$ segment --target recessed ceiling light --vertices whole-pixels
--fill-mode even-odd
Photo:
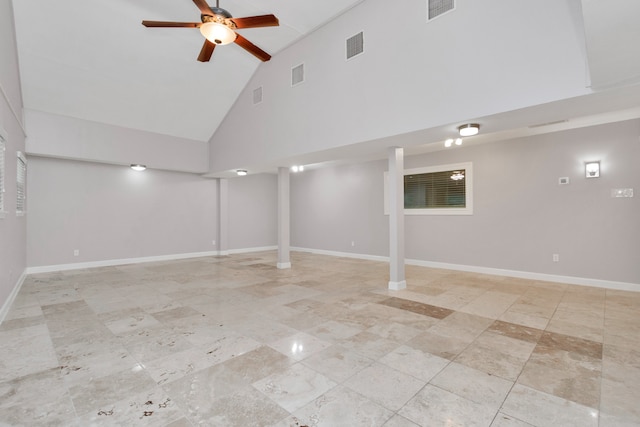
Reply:
[[[141,164],[131,164],[130,167],[132,169],[135,171],[142,171],[146,170],[146,166]]]
[[[479,132],[480,125],[475,123],[470,123],[472,124],[468,124],[462,125],[458,127],[459,135],[463,137],[472,136],[477,135]]]
[[[236,170],[237,175],[240,176],[246,176],[248,172],[246,171],[248,170]]]

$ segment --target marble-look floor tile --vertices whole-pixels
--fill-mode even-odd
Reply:
[[[541,426],[594,427],[598,426],[598,411],[565,399],[532,389],[522,385],[516,384],[507,397],[500,412],[535,426]]]
[[[340,345],[356,352],[367,358],[376,360],[392,351],[400,345],[397,342],[386,339],[374,334],[365,331],[339,342]]]
[[[637,397],[640,393],[640,293],[610,290],[412,266],[407,267],[408,290],[387,290],[387,263],[292,252],[292,269],[278,270],[276,251],[28,275],[0,327],[0,425],[152,425],[179,427],[198,425],[243,426],[247,425],[310,426],[321,422],[415,427],[419,425],[490,425],[497,427],[596,425],[600,416],[600,427],[640,425]],[[497,408],[508,384],[517,379],[501,408]],[[386,421],[373,417],[382,408],[392,414]]]
[[[128,394],[137,394],[155,389],[155,383],[142,366],[138,365],[132,369],[122,371],[99,378],[92,378],[90,381],[71,386],[69,390],[76,412],[80,416],[84,415],[90,412],[97,412],[107,410],[114,404]]]
[[[253,383],[273,374],[282,372],[292,365],[295,361],[279,352],[268,346],[261,346],[253,350],[231,359],[223,363],[224,367],[238,373],[248,383]]]
[[[0,347],[0,381],[6,381],[33,373],[53,368],[58,366],[58,361],[46,325],[36,325],[36,326],[0,331],[0,341],[2,344]]]
[[[182,413],[171,399],[163,390],[156,388],[115,402],[100,409],[86,414],[80,417],[80,425],[87,426],[101,425],[136,426],[163,426],[184,417]]]
[[[337,342],[341,340],[347,339],[363,331],[363,328],[356,327],[332,320],[326,321],[316,326],[306,330],[307,333],[315,336],[325,341],[333,342]]]
[[[284,355],[298,361],[302,360],[333,345],[330,343],[303,332],[299,332],[291,336],[283,338],[268,345]]]
[[[74,408],[69,394],[62,380],[59,369],[51,369],[34,373],[5,382],[0,382],[0,425],[13,426],[76,425]]]
[[[500,412],[496,416],[494,420],[491,425],[491,427],[534,427],[534,426],[518,419],[512,416],[507,415]]]
[[[394,413],[344,386],[338,386],[313,401],[297,411],[280,425],[286,427],[298,425],[323,427],[348,426],[382,426]]]
[[[309,367],[326,376],[332,380],[339,383],[344,381],[358,372],[372,364],[373,360],[363,356],[356,352],[343,347],[339,345],[334,345],[313,355],[302,362],[305,366]]]
[[[396,414],[384,424],[384,427],[420,427],[415,423],[400,415]]]
[[[375,363],[357,373],[343,384],[348,387],[388,409],[395,412],[399,409],[421,389],[426,383],[423,381],[379,363]]]
[[[275,373],[263,379],[253,383],[254,387],[288,411],[293,412],[299,409],[337,385],[335,382],[313,370],[298,363],[281,372]]]
[[[510,381],[485,373],[455,362],[452,362],[439,373],[430,383],[430,384],[457,395],[494,411],[498,410],[514,383]]]
[[[427,385],[403,407],[397,413],[421,426],[486,427],[490,425],[495,415],[495,411],[473,402],[455,394],[431,385]]]
[[[424,330],[407,325],[395,322],[378,323],[366,330],[369,332],[375,334],[387,339],[397,342],[401,344],[404,343],[420,334]]]
[[[445,368],[450,362],[450,360],[439,357],[405,345],[398,348],[380,359],[379,362],[399,371],[412,376],[425,382],[429,382],[432,378]]]
[[[484,372],[489,374],[498,376],[502,378],[514,381],[517,379],[525,365],[529,359],[535,347],[535,343],[525,341],[513,338],[488,330],[481,335],[454,359],[457,362]]]
[[[532,388],[593,408],[598,408],[600,400],[600,381],[602,364],[599,360],[560,350],[542,352],[534,352],[522,371],[517,383],[523,384]]]
[[[453,360],[474,340],[470,339],[461,339],[455,336],[443,336],[433,332],[427,331],[408,341],[405,345],[409,346],[422,351],[426,353],[430,353],[446,359]]]
[[[194,372],[174,381],[163,384],[162,388],[183,411],[185,415],[192,419],[197,419],[206,415],[210,409],[212,402],[225,396],[232,395],[248,388],[248,384],[243,379],[240,375],[230,370],[219,364]]]

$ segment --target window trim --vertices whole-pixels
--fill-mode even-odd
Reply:
[[[20,217],[26,215],[26,195],[27,161],[26,157],[21,151],[17,151],[17,156],[16,186],[16,216]],[[20,178],[21,168],[23,171],[23,178],[22,183]],[[19,190],[22,185],[22,191]],[[22,193],[22,199],[20,198]]]
[[[473,215],[473,166],[472,162],[456,163],[408,169],[403,170],[403,176],[428,173],[433,173],[459,169],[465,169],[465,208],[436,208],[414,209],[404,209],[404,215],[443,215],[447,216],[454,215]],[[389,207],[388,190],[389,186],[388,179],[388,171],[384,171],[384,214],[389,216]]]

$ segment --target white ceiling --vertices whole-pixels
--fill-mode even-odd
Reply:
[[[196,60],[204,40],[197,28],[146,28],[140,24],[142,20],[200,22],[200,12],[192,0],[67,0],[63,2],[41,1],[13,1],[14,6],[24,108],[207,142],[261,62],[236,44],[217,47],[210,63],[201,63]],[[272,55],[362,1],[358,0],[328,0],[309,2],[294,0],[222,0],[219,4],[236,18],[273,13],[279,18],[281,26],[241,30],[242,35]]]
[[[197,29],[181,28],[146,28],[140,24],[142,20],[198,22],[201,14],[192,0],[67,0],[63,2],[13,0],[24,108],[156,133],[202,141],[209,140],[261,62],[236,44],[216,48],[211,63],[201,63],[196,60],[204,40]],[[626,112],[612,116],[611,121],[640,116],[640,60],[634,50],[640,41],[640,28],[636,21],[640,8],[639,0],[613,0],[606,8],[600,0],[581,0],[584,22],[586,50],[593,86],[600,92],[589,97],[487,118],[483,122],[483,132],[491,130],[512,137],[601,122],[603,116],[615,110]],[[222,0],[219,5],[238,17],[273,13],[280,19],[280,26],[238,31],[277,59],[278,52],[364,0],[328,0],[308,2],[296,0]],[[352,157],[379,157],[387,141],[368,141],[333,152],[312,153],[296,162],[312,163]],[[441,129],[426,129],[393,142],[395,146],[405,140],[407,147],[419,145],[416,141],[439,141],[446,133]],[[525,123],[531,123],[533,113],[542,123],[570,119],[564,124],[532,130]],[[268,170],[275,165],[255,165],[255,169]]]

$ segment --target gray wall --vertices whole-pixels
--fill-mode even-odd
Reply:
[[[217,204],[216,182],[193,174],[149,169],[144,172],[136,172],[127,167],[49,158],[31,157],[29,161],[28,230],[27,261],[30,267],[189,253],[215,251],[212,241],[216,238]],[[80,256],[74,256],[74,249],[80,250]]]
[[[450,149],[406,158],[405,169],[470,161],[474,170],[474,216],[406,216],[406,255],[409,259],[640,284],[640,196],[640,169],[636,166],[640,155],[640,120],[629,121],[494,143]],[[388,168],[385,160],[355,165],[308,171],[292,178],[292,245],[305,248],[350,252],[371,255],[388,255],[388,218],[383,215],[383,172]],[[584,161],[601,160],[601,178],[584,179]],[[611,188],[634,188],[637,197],[626,199],[610,198]],[[571,184],[563,186],[558,185],[558,177],[570,177]],[[552,262],[553,253],[560,254],[560,262]],[[350,247],[351,240],[356,240],[356,248]]]
[[[393,1],[393,15],[403,17],[396,26],[389,14],[390,3],[386,0],[367,0],[279,53],[274,60],[261,65],[211,139],[210,172],[216,172],[273,162],[299,155],[441,126],[590,93],[587,87],[587,70],[580,0],[542,0],[531,2],[504,0],[459,0],[455,11],[426,23],[425,1]],[[345,61],[345,40],[361,31],[365,33],[364,55]],[[305,64],[305,82],[291,88],[291,67]],[[263,86],[263,102],[257,106],[252,104],[252,91]]]
[[[228,250],[264,247],[277,245],[277,175],[271,174],[263,174],[251,175],[228,179]]]
[[[29,133],[26,149],[28,153],[34,155],[124,165],[135,164],[144,164],[150,168],[198,173],[203,173],[207,171],[208,143],[132,129],[37,111],[25,110],[25,120]]]
[[[17,285],[26,265],[26,217],[16,217],[15,213],[16,203],[16,151],[25,151],[25,134],[23,129],[22,110],[23,104],[20,86],[12,6],[10,1],[0,1],[0,127],[4,128],[7,133],[5,184],[5,205],[6,215],[4,219],[0,219],[0,321],[3,315],[2,308]]]
[[[389,238],[389,222],[383,211],[383,172],[386,166],[385,161],[380,161],[311,170],[291,175],[291,232],[292,246],[369,255],[388,256]]]

